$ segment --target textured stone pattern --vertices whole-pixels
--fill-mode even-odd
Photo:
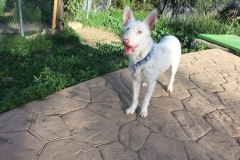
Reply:
[[[131,105],[132,95],[132,88],[131,79],[127,69],[123,69],[73,86],[46,97],[41,101],[33,101],[18,108],[0,115],[0,159],[9,160],[15,159],[22,160],[32,159],[47,160],[65,160],[69,159],[76,160],[194,160],[240,160],[240,58],[224,51],[217,49],[202,51],[182,55],[181,62],[175,78],[174,91],[170,96],[165,90],[170,76],[170,69],[158,78],[155,90],[150,101],[149,114],[147,118],[138,117],[139,107],[134,115],[127,115],[123,112]],[[142,88],[140,93],[139,106],[141,105],[146,89]]]

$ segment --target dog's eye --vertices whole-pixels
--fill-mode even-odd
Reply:
[[[137,33],[140,34],[143,32],[140,30],[139,29]]]
[[[128,27],[124,30],[128,31],[130,28]]]

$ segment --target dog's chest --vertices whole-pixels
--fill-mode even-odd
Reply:
[[[156,77],[158,73],[157,74],[156,67],[157,66],[145,64],[139,67],[134,71],[130,71],[132,76],[135,80],[148,82],[150,78],[151,79],[152,79]]]
[[[157,55],[153,54],[152,57],[139,66],[136,67],[136,69],[135,71],[133,66],[137,63],[137,60],[139,59],[133,59],[136,57],[131,57],[130,59],[128,68],[131,74],[133,79],[140,81],[143,81],[148,82],[152,80],[154,80],[158,77],[160,64],[161,62],[159,56],[160,55]]]
[[[149,66],[145,66],[141,68],[140,69],[140,75],[142,80],[146,80],[150,78],[151,80],[153,76],[154,78],[156,73],[157,75],[157,71],[155,66],[153,65]]]

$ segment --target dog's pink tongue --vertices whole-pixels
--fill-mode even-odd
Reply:
[[[124,49],[124,53],[131,54],[129,53],[133,53],[131,52],[133,51],[131,47],[125,46]]]
[[[137,46],[136,47],[128,46],[124,46],[124,52],[125,54],[129,54],[133,52],[133,51]]]

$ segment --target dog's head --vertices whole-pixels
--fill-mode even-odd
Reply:
[[[124,33],[123,34],[122,38],[122,42],[124,46],[124,52],[127,56],[128,55],[132,53],[142,46],[145,45],[149,45],[145,43],[147,42],[146,41],[152,38],[150,34],[151,30],[153,30],[157,19],[157,12],[158,11],[154,10],[142,21],[136,21],[134,17],[130,8],[130,7],[127,6],[125,9],[123,16]]]

